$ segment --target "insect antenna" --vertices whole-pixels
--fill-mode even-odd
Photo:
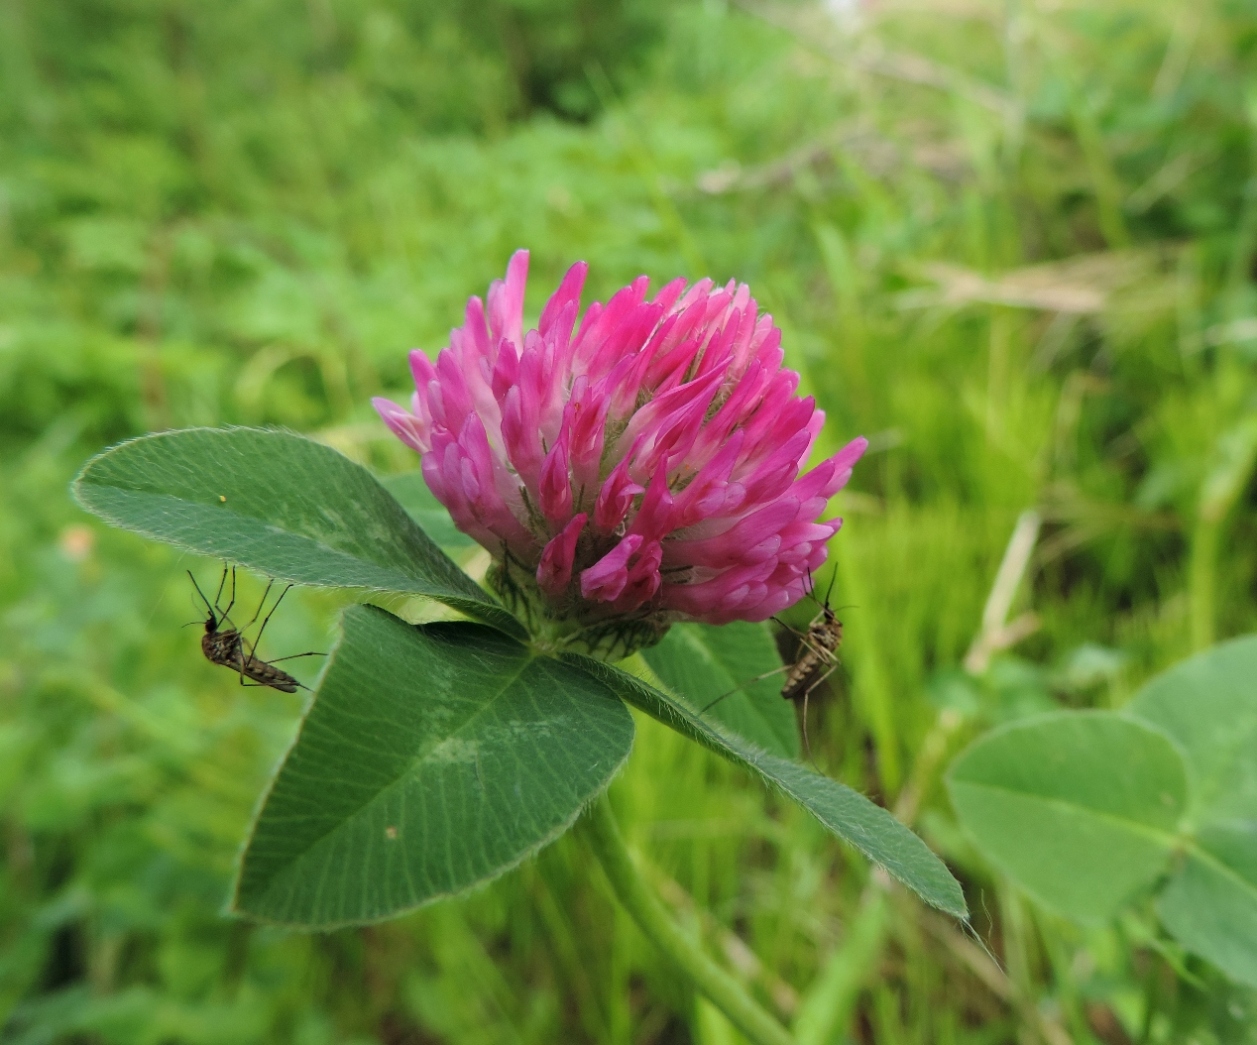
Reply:
[[[809,567],[806,573],[807,579],[807,587],[805,591],[806,597],[823,610],[830,608],[830,598],[837,579],[837,571],[835,569],[831,576],[830,582],[823,602],[817,599],[815,595],[815,588],[813,576]]]

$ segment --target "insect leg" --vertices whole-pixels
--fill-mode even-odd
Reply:
[[[231,585],[230,600],[226,609],[221,612],[221,618],[230,622],[229,613],[236,599],[236,569],[234,565],[231,568]],[[226,566],[224,569],[224,582],[226,578]],[[215,604],[215,608],[217,608],[218,597],[216,597]],[[221,583],[220,585],[220,595],[221,593]]]
[[[211,617],[217,620],[216,607],[211,605],[199,587],[193,574],[188,569],[188,575],[193,584],[196,591],[205,605]]]
[[[825,663],[829,662],[831,656],[828,650],[818,649],[809,642],[806,634],[799,631],[778,617],[774,616],[769,618],[795,636],[802,646]],[[814,624],[819,618],[819,614],[813,621]]]
[[[220,600],[225,586],[228,572],[228,565],[225,561],[220,579],[220,583],[214,602],[215,609],[217,609]]]
[[[264,592],[254,616],[245,627],[246,629],[256,622],[265,604],[266,599],[269,595],[274,583],[274,579],[272,577],[268,582],[267,587]],[[254,646],[256,649],[256,642]]]
[[[819,675],[803,693],[802,722],[802,731],[806,755],[809,761],[819,771],[811,753],[807,730],[807,720],[808,700],[810,693],[830,677],[837,669],[837,662],[829,670]]]
[[[805,636],[800,632],[787,622],[778,616],[774,615],[768,619],[776,623],[781,627],[801,639]]]
[[[800,631],[776,615],[768,618],[776,623],[796,638],[803,647],[814,655],[823,659],[825,655],[823,651],[816,649],[808,640],[808,634]],[[814,624],[821,618],[819,613],[810,623]],[[809,625],[809,633],[812,626]]]
[[[727,697],[745,688],[770,677],[788,671],[792,665],[783,665],[780,667],[766,672],[747,680],[739,685],[723,693],[701,709],[699,713],[704,714]]]
[[[303,653],[276,658],[267,663],[273,664],[292,659],[311,656],[327,656],[327,652],[312,651]]]
[[[271,609],[263,621],[258,633],[257,637],[253,644],[253,650],[257,649],[266,626],[284,597],[293,585],[290,583],[285,587],[276,600]],[[268,593],[271,587],[268,584]]]

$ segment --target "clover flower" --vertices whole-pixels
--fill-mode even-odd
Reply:
[[[434,363],[420,350],[409,353],[416,388],[409,411],[383,398],[373,403],[396,436],[421,454],[424,479],[458,526],[497,558],[489,578],[515,610],[554,634],[572,636],[619,622],[645,626],[630,646],[653,642],[673,621],[690,619],[713,623],[765,620],[800,599],[842,520],[819,521],[829,499],[847,482],[868,441],[857,438],[806,474],[799,475],[824,421],[812,398],[797,396],[798,374],[784,369],[780,333],[743,285],[674,280],[648,300],[646,276],[580,313],[580,296],[588,265],[575,263],[546,304],[535,329],[524,330],[523,307],[529,253],[520,250],[511,258],[504,281],[494,281],[485,304],[476,296]]]

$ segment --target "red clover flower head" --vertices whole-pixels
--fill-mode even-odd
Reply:
[[[657,639],[672,621],[690,619],[713,623],[765,620],[801,599],[842,519],[819,521],[829,499],[846,484],[868,441],[859,437],[809,472],[799,475],[825,418],[811,397],[797,396],[798,374],[784,369],[780,333],[743,285],[674,280],[648,299],[645,276],[579,314],[586,263],[574,264],[543,309],[536,329],[523,329],[523,306],[529,254],[521,250],[510,259],[505,280],[491,285],[486,303],[471,297],[463,321],[433,364],[420,350],[409,353],[416,389],[409,411],[383,398],[373,403],[394,434],[421,454],[424,479],[457,525],[496,557],[490,581],[535,628],[595,648],[587,636],[620,633],[620,652]]]

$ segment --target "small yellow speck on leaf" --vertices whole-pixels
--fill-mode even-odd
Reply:
[[[392,825],[388,825],[385,829],[385,835],[388,840],[395,840],[398,836],[398,832],[396,827]]]

